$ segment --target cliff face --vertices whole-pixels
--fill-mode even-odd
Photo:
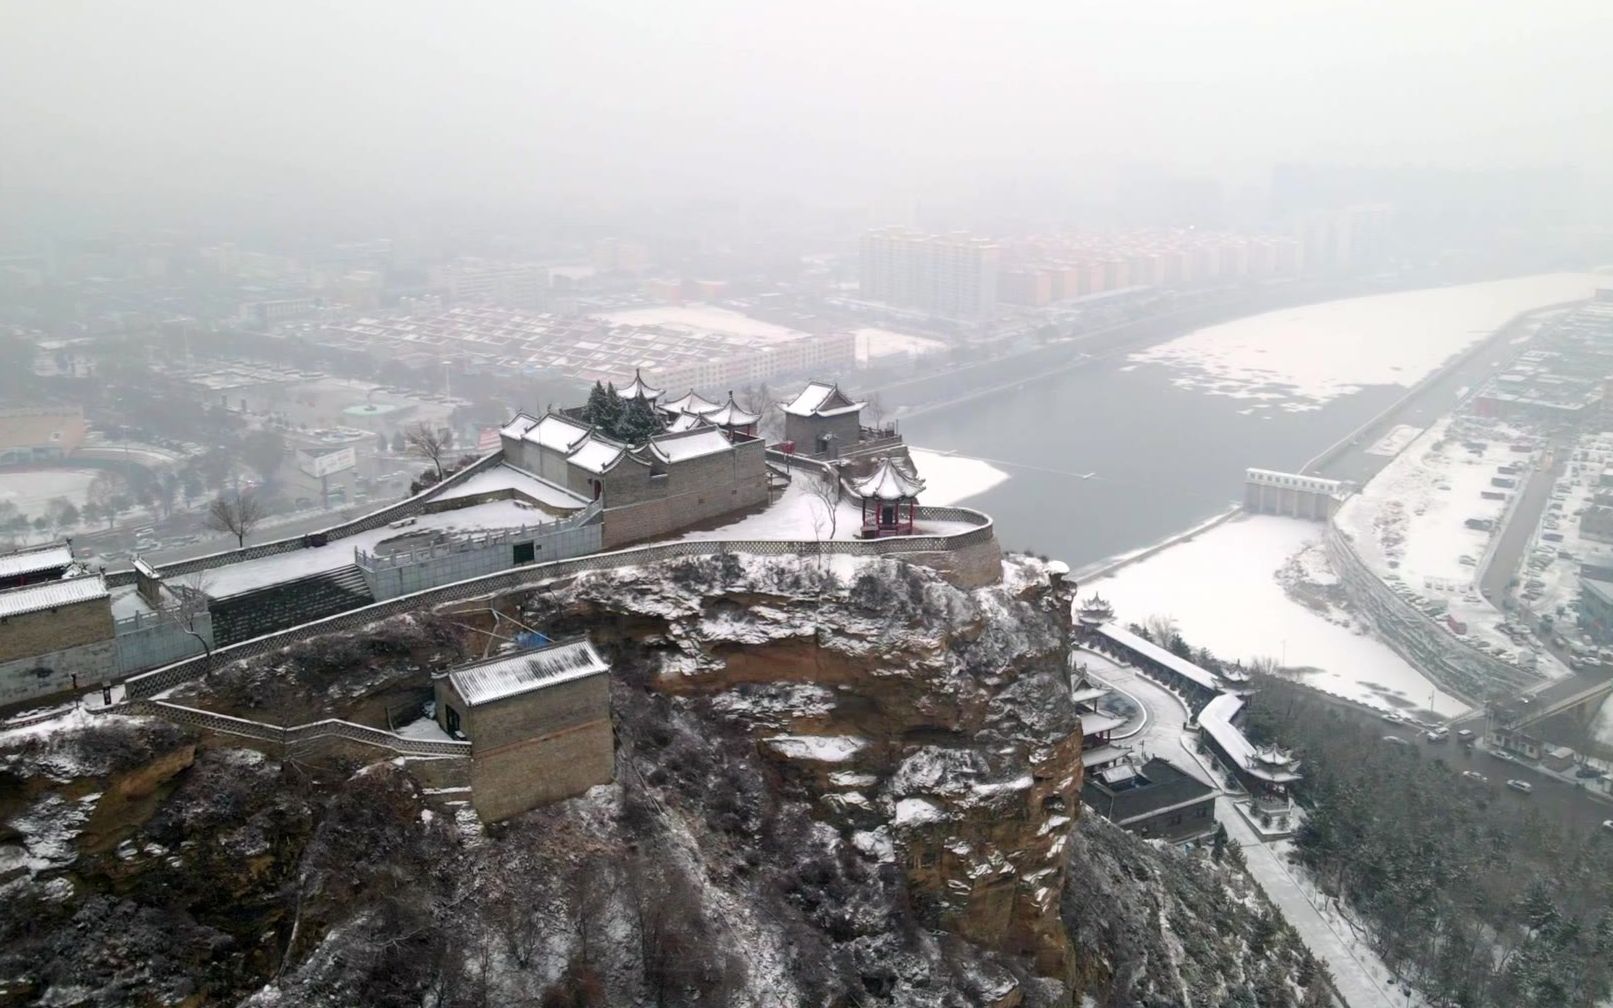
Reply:
[[[1079,721],[1069,700],[1066,661],[1069,603],[1035,560],[1009,560],[1004,584],[962,592],[926,569],[887,561],[846,561],[826,568],[809,561],[725,558],[592,574],[522,601],[523,620],[547,628],[589,630],[631,658],[639,687],[670,698],[689,715],[716,720],[754,745],[782,793],[809,803],[814,818],[833,829],[865,857],[901,872],[925,920],[991,953],[1022,961],[1036,975],[1064,980],[1070,972],[1069,945],[1058,911],[1067,847],[1081,784]],[[655,755],[628,747],[624,759],[643,758],[652,772]]]

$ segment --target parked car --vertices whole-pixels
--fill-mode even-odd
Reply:
[[[1525,794],[1532,793],[1533,787],[1531,783],[1515,779],[1509,779],[1507,782],[1507,787]]]

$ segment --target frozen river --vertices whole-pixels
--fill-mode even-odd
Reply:
[[[1010,477],[962,501],[993,513],[1005,547],[1048,553],[1076,568],[1159,541],[1221,512],[1241,497],[1244,468],[1294,469],[1389,405],[1422,376],[1524,310],[1592,294],[1597,281],[1588,274],[1554,274],[1334,301],[1272,312],[1202,329],[1127,358],[1106,359],[902,422],[908,443],[986,460]]]
[[[1122,359],[1101,360],[999,394],[928,412],[902,425],[908,443],[986,460],[1008,479],[980,482],[981,492],[960,497],[954,480],[947,496],[993,513],[1005,548],[1032,549],[1081,567],[1158,542],[1222,513],[1241,497],[1244,468],[1295,469],[1382,410],[1440,364],[1528,309],[1590,296],[1597,280],[1589,274],[1554,274],[1321,303],[1208,327]],[[1306,682],[1382,707],[1454,713],[1463,705],[1443,694],[1381,642],[1290,601],[1273,575],[1286,560],[1319,535],[1321,526],[1276,518],[1250,518],[1219,526],[1096,583],[1123,620],[1141,622],[1154,613],[1173,617],[1188,640],[1229,658],[1273,658],[1290,667],[1306,667]]]

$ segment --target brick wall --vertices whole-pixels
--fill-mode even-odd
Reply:
[[[109,600],[101,598],[8,618],[0,619],[0,662],[68,649],[104,640],[109,641],[116,635]]]
[[[484,822],[496,822],[547,803],[579,795],[594,785],[609,783],[614,777],[614,737],[609,717],[518,742],[484,753],[475,745],[471,762],[471,803]]]

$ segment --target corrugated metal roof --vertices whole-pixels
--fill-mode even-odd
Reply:
[[[48,569],[69,566],[73,561],[71,549],[66,543],[56,543],[46,546],[22,550],[0,556],[0,578],[20,576]]]
[[[93,575],[48,582],[0,591],[0,618],[12,617],[72,604],[108,597],[108,591],[101,575]]]
[[[610,668],[586,639],[511,655],[450,671],[449,678],[457,693],[472,707],[606,671]]]

